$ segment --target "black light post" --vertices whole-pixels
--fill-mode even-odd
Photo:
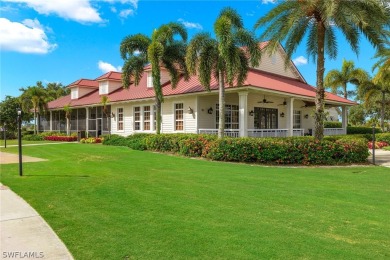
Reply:
[[[375,124],[372,125],[373,132],[372,147],[372,155],[373,163],[375,166]]]
[[[7,146],[6,141],[6,122],[4,122],[3,130],[4,132],[4,148],[8,147]]]
[[[20,108],[18,108],[17,111],[18,119],[17,117],[18,123],[18,138],[19,162],[19,175],[22,176],[23,176],[22,167],[22,152],[21,135],[21,130],[22,112]]]

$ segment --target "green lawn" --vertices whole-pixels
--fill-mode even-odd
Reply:
[[[40,144],[51,143],[55,143],[52,141],[28,141],[22,140],[22,145],[29,144]],[[6,140],[7,146],[12,145],[18,145],[18,140],[16,139],[12,139],[14,140]],[[0,146],[3,147],[5,143],[3,138],[2,140],[1,138],[0,142]]]
[[[309,168],[288,168],[268,167],[205,161],[148,152],[133,151],[123,147],[110,147],[99,145],[68,144],[24,147],[24,154],[49,159],[45,162],[24,164],[24,177],[18,177],[18,165],[1,165],[1,181],[23,197],[43,216],[65,243],[76,259],[169,259],[187,259],[191,258],[208,259],[359,259],[390,259],[390,169],[381,167]],[[7,148],[7,151],[16,152],[16,148]]]
[[[388,147],[385,147],[382,149],[390,151],[390,146],[386,146]]]

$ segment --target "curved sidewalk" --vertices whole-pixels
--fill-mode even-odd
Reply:
[[[62,259],[74,259],[63,243],[41,216],[27,203],[20,197],[8,188],[0,183],[0,196],[1,212],[0,217],[1,243],[1,259]]]

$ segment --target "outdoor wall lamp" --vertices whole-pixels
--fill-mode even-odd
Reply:
[[[208,114],[212,114],[213,112],[213,111],[212,107],[211,107],[207,110]]]
[[[284,118],[283,117],[285,116],[283,112],[280,114],[280,117]]]
[[[254,111],[252,109],[249,113],[250,116],[254,116]]]
[[[190,106],[187,111],[188,111],[189,114],[193,114],[193,110]]]
[[[115,118],[115,113],[113,111],[111,114],[112,119],[113,118]]]
[[[309,115],[307,114],[303,117],[306,119],[308,119]]]

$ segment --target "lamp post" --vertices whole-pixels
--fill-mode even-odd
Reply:
[[[3,126],[4,136],[4,148],[7,148],[6,139],[6,123],[5,121]]]
[[[375,166],[375,126],[377,125],[373,124],[372,127],[373,132],[372,143],[372,155],[373,163]]]
[[[22,152],[21,135],[21,120],[22,112],[20,108],[17,109],[17,110],[18,132],[18,141],[19,159],[19,175],[22,176],[23,176],[22,167]]]

